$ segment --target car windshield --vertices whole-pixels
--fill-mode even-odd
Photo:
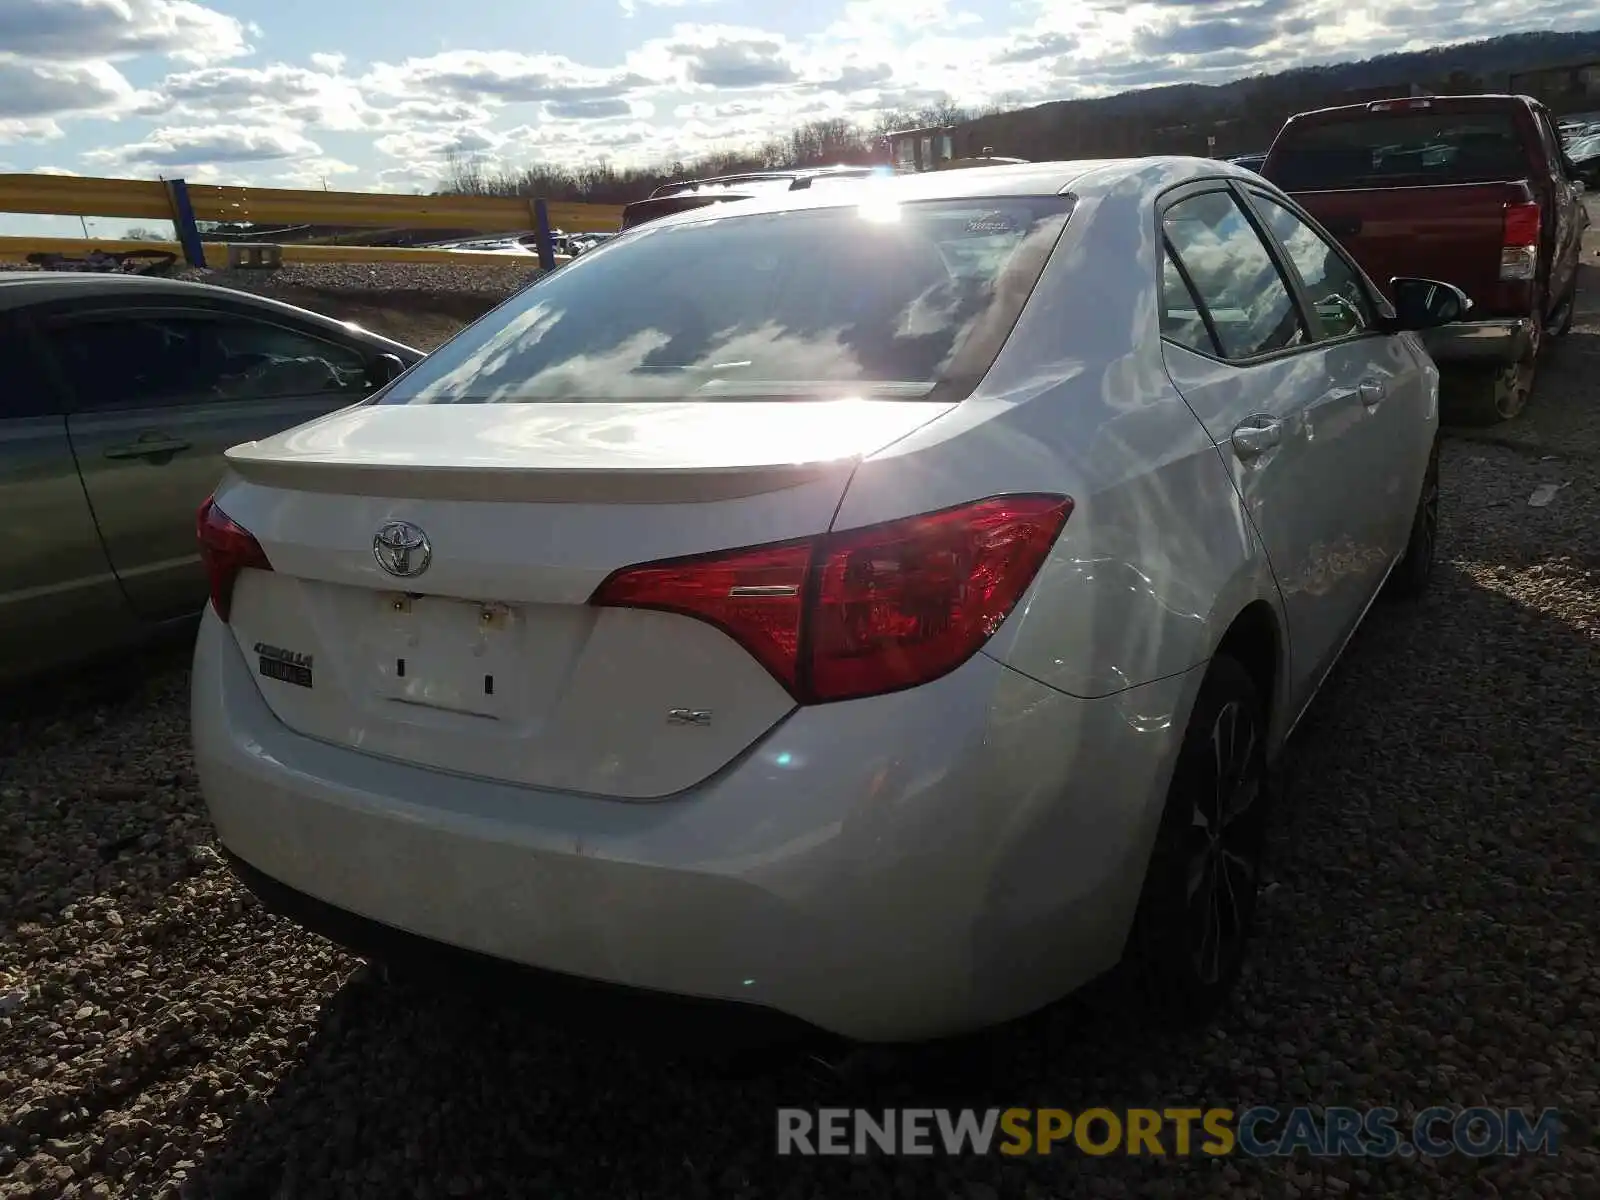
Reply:
[[[1071,210],[1069,197],[982,198],[903,204],[873,197],[858,205],[731,216],[642,228],[582,256],[523,291],[429,356],[376,401],[389,404],[788,398],[847,395],[921,398],[947,382],[972,381],[988,368],[1023,307]]]
[[[1364,112],[1335,122],[1298,124],[1286,127],[1271,154],[1269,173],[1275,182],[1289,191],[1333,190],[1352,187],[1449,184],[1510,180],[1524,177],[1528,167],[1514,118],[1509,112],[1488,112],[1470,115],[1434,113],[1376,114]]]

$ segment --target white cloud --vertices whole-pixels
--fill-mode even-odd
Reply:
[[[651,70],[689,90],[728,90],[780,88],[798,82],[800,76],[794,62],[795,48],[781,35],[750,27],[710,25],[677,27],[669,37],[647,43],[636,58]]]
[[[0,145],[24,142],[43,141],[58,139],[65,135],[59,123],[47,118],[21,119],[0,117]]]
[[[453,155],[483,158],[491,157],[508,136],[479,129],[421,128],[388,134],[378,138],[373,144],[382,153],[411,163],[436,162]]]
[[[0,52],[0,119],[25,122],[75,115],[111,115],[135,101],[135,91],[117,69],[105,62],[64,63],[60,62],[28,63]]]
[[[211,125],[192,127],[164,127],[156,130],[143,140],[123,146],[90,152],[84,156],[86,160],[121,169],[167,170],[200,166],[215,168],[226,165],[267,163],[322,155],[320,146],[296,131],[278,128],[238,125]]]
[[[191,0],[5,0],[0,5],[0,48],[17,56],[73,61],[157,54],[196,63],[233,57],[249,52],[242,22]]]
[[[619,6],[626,17],[634,17],[642,8],[675,9],[694,7],[709,7],[723,2],[723,0],[619,0]]]
[[[331,73],[280,64],[263,67],[210,67],[169,75],[158,84],[154,95],[141,106],[141,112],[154,117],[172,116],[188,119],[248,114],[252,122],[282,125],[309,126],[338,131],[362,130],[370,124],[367,103],[355,83]]]
[[[423,95],[441,95],[474,103],[499,104],[553,101],[557,103],[618,98],[635,89],[649,85],[654,81],[631,72],[586,67],[562,55],[521,53],[514,51],[474,51],[462,50],[406,60],[398,64],[376,64],[362,80],[364,88],[379,95],[413,98]]]

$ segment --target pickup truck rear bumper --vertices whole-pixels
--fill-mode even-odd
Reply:
[[[1421,337],[1436,363],[1453,363],[1512,364],[1522,361],[1529,354],[1533,341],[1534,324],[1531,318],[1506,318],[1454,323],[1425,331]]]

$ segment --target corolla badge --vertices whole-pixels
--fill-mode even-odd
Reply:
[[[390,521],[381,526],[373,539],[373,553],[377,562],[387,573],[399,577],[415,577],[425,572],[431,561],[431,545],[425,532],[417,526],[405,521]]]

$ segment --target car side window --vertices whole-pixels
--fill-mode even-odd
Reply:
[[[1315,312],[1322,338],[1336,338],[1356,335],[1374,327],[1375,316],[1370,298],[1357,273],[1339,251],[1295,213],[1265,194],[1252,193],[1263,219],[1283,247],[1304,285]]]
[[[1219,356],[1221,352],[1206,325],[1200,304],[1191,291],[1168,247],[1163,249],[1160,288],[1160,328],[1162,337],[1184,347],[1211,356]]]
[[[50,347],[80,412],[201,404],[232,400],[247,402],[300,396],[348,394],[352,401],[371,391],[367,363],[359,351],[275,325],[234,316],[155,314],[90,319],[58,325],[48,333]]]
[[[56,397],[52,394],[50,384],[42,371],[33,345],[17,326],[0,316],[0,363],[4,364],[4,386],[0,386],[0,420],[56,415],[59,411]]]
[[[1163,216],[1164,230],[1174,254],[1187,272],[1221,342],[1224,357],[1237,361],[1305,344],[1308,337],[1292,295],[1269,250],[1231,193],[1217,190],[1186,198],[1171,205]]]

